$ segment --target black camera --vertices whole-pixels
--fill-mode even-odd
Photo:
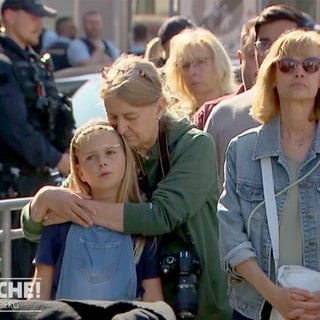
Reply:
[[[175,312],[179,319],[194,319],[197,314],[199,299],[199,282],[198,278],[200,274],[200,260],[194,253],[187,251],[180,251],[179,254],[167,256],[163,258],[160,265],[163,276],[176,281],[177,291],[174,308]]]

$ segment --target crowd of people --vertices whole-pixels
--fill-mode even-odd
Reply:
[[[56,17],[57,12],[35,0],[4,0],[1,10],[5,33],[0,39],[0,105],[2,118],[0,128],[0,152],[1,198],[32,195],[32,200],[20,212],[15,213],[14,226],[21,225],[27,239],[13,242],[13,270],[16,277],[34,277],[33,291],[41,277],[40,299],[143,301],[149,304],[150,311],[155,301],[163,301],[174,310],[177,319],[265,320],[274,318],[273,308],[285,319],[316,320],[320,315],[320,289],[315,292],[300,288],[280,287],[277,281],[278,267],[289,265],[304,266],[320,273],[320,211],[319,207],[320,155],[319,106],[320,100],[320,36],[309,16],[293,6],[278,4],[268,6],[243,25],[237,54],[240,66],[241,82],[237,81],[228,55],[222,43],[213,33],[183,16],[170,17],[160,28],[157,37],[146,43],[143,54],[120,53],[111,42],[102,39],[103,18],[98,11],[88,11],[83,18],[85,37],[80,39],[71,17],[62,17],[56,20],[57,40],[46,45],[45,51],[60,55],[56,61],[69,63],[62,68],[94,66],[103,67],[101,72],[102,84],[100,94],[105,106],[106,118],[92,120],[75,130],[70,101],[58,92],[49,63],[32,49],[39,44],[43,17]],[[271,173],[279,227],[273,230],[268,220],[269,214],[265,196],[264,160],[270,160]],[[56,185],[50,173],[57,167],[64,179],[62,185]],[[274,231],[279,234],[279,258],[271,236]]]

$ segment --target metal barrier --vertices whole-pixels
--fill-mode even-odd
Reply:
[[[0,253],[1,265],[1,278],[10,278],[12,273],[12,264],[11,253],[12,247],[11,242],[15,239],[23,238],[24,236],[21,228],[19,229],[11,229],[11,211],[20,209],[27,203],[31,200],[31,197],[26,197],[22,198],[17,198],[0,200],[0,235],[1,249]]]

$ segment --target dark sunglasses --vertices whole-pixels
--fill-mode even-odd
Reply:
[[[313,73],[317,72],[320,66],[320,58],[314,57],[310,57],[306,58],[303,60],[298,60],[293,58],[287,57],[285,57],[277,61],[277,66],[280,71],[284,73],[291,73],[301,64],[305,72],[309,73]]]

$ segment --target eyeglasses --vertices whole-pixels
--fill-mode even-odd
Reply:
[[[209,57],[205,57],[201,58],[198,58],[193,60],[189,62],[185,62],[180,65],[179,64],[176,66],[180,66],[183,71],[188,71],[191,65],[196,68],[199,69],[203,69],[206,65],[208,61],[208,60],[212,59]]]
[[[266,53],[266,51],[268,51],[271,46],[273,42],[271,40],[267,39],[261,39],[263,40],[259,40],[254,43],[256,49],[259,55],[262,55]]]
[[[120,74],[123,76],[124,80],[133,81],[137,79],[139,77],[141,77],[147,80],[151,83],[153,83],[150,77],[143,71],[139,69],[133,68],[135,69],[122,70],[124,69],[119,69],[115,67],[106,67],[102,68],[102,74],[105,79],[108,79],[109,77],[108,75],[109,71],[115,70],[117,71],[115,75],[114,73],[112,76],[113,78],[119,74]]]
[[[310,73],[314,73],[318,71],[320,66],[320,58],[314,57],[310,57],[306,58],[303,60],[299,60],[292,58],[288,57],[284,57],[276,62],[277,64],[278,69],[283,73],[293,73],[297,68],[300,64],[301,64],[305,72]]]

